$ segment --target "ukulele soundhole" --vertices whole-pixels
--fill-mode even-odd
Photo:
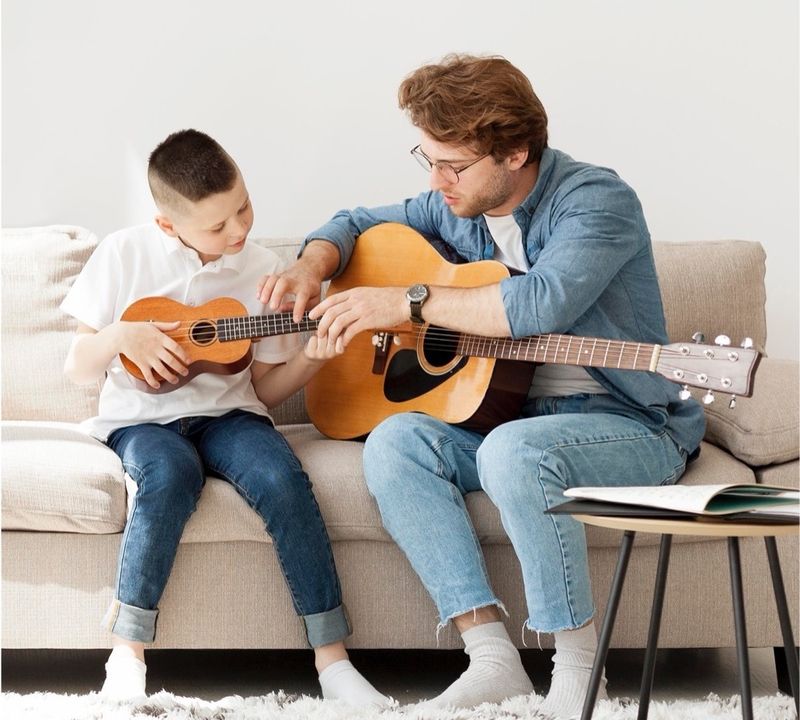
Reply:
[[[431,375],[421,366],[415,350],[405,349],[395,353],[389,362],[384,381],[384,395],[389,402],[402,402],[412,400],[424,395],[448,380],[467,364],[468,358],[464,356],[446,372]],[[458,335],[438,328],[429,327],[423,342],[423,354],[426,362],[433,367],[443,367],[452,361],[457,355],[456,351]]]
[[[202,320],[196,323],[191,327],[190,336],[193,343],[200,346],[207,346],[214,342],[217,338],[216,328],[213,322]]]

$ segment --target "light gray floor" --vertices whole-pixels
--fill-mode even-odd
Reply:
[[[318,695],[319,691],[311,653],[307,651],[162,651],[150,651],[148,657],[148,693],[164,689],[177,695],[200,697],[211,701],[229,695],[257,696],[281,689],[288,693]],[[351,660],[378,689],[405,704],[431,697],[440,692],[466,668],[466,657],[461,651],[351,651]],[[26,693],[40,691],[81,694],[100,688],[107,651],[23,650],[4,650],[2,654],[2,691]],[[711,650],[659,650],[653,694],[653,700],[701,699],[712,692],[724,697],[739,693],[736,654],[734,649]],[[610,650],[607,665],[608,687],[611,697],[638,697],[643,650]],[[772,695],[778,691],[772,648],[749,650],[753,696]],[[523,650],[523,661],[539,693],[545,692],[548,686],[551,651]]]

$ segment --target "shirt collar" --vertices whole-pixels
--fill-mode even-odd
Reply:
[[[239,253],[233,254],[224,254],[219,258],[217,270],[228,269],[240,273],[245,269],[249,245],[252,241],[248,238],[244,248]],[[161,228],[157,226],[166,254],[171,255],[178,252],[183,252],[193,257],[198,257],[195,250],[186,246],[176,237],[167,235]]]
[[[538,175],[535,185],[529,194],[515,210],[521,210],[529,215],[533,214],[547,187],[555,165],[556,155],[554,151],[549,147],[544,149],[540,159]]]

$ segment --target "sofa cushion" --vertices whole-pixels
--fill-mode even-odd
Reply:
[[[52,226],[48,227],[17,229],[3,229],[0,246],[2,279],[2,418],[9,420],[38,420],[79,421],[96,414],[99,385],[77,387],[63,376],[63,368],[68,348],[77,323],[61,311],[58,306],[96,245],[98,239],[90,232],[79,227]]]
[[[757,368],[754,380],[754,390],[752,398],[737,398],[736,406],[731,410],[726,401],[716,402],[705,407],[707,423],[706,439],[726,449],[739,459],[753,466],[760,466],[787,462],[800,457],[800,391],[798,374],[800,367],[797,361],[763,358]]]
[[[2,436],[2,529],[69,532],[101,534],[122,532],[126,517],[126,492],[122,465],[118,457],[103,444],[82,432],[73,423],[4,421],[0,429]]]
[[[369,493],[363,477],[361,459],[363,445],[359,442],[330,440],[319,434],[311,425],[298,425],[281,428],[312,480],[314,491],[331,538],[335,541],[357,540],[393,542],[383,527],[377,505]],[[260,542],[270,542],[262,522],[226,482],[210,477],[201,496],[197,510],[187,524],[182,539],[184,543],[246,540]],[[693,484],[756,483],[755,476],[749,468],[715,446],[704,443],[700,457],[690,465],[680,482]],[[483,545],[510,544],[497,509],[484,492],[467,494],[466,503],[478,536]],[[618,531],[590,526],[587,530],[587,541],[591,547],[617,547],[621,538]],[[643,534],[636,542],[643,545],[658,544],[659,535]],[[682,535],[676,542],[686,542],[698,539]]]
[[[736,345],[745,337],[751,337],[757,350],[763,352],[766,342],[766,328],[765,253],[761,244],[753,241],[724,240],[696,242],[653,242],[654,257],[664,304],[668,336],[672,342],[689,340],[696,331],[704,333],[708,343],[712,343],[715,337],[722,334],[729,336]]]

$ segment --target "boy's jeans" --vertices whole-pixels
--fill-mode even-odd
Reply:
[[[420,414],[406,413],[389,417],[366,440],[364,460],[367,485],[378,503],[384,525],[410,561],[437,606],[442,624],[475,608],[501,604],[490,586],[480,545],[462,497],[469,492],[485,490],[499,510],[504,527],[521,565],[528,611],[527,627],[544,633],[576,628],[590,620],[594,614],[583,525],[569,515],[543,513],[547,508],[568,499],[561,494],[569,487],[599,485],[656,485],[674,483],[684,471],[687,455],[665,433],[654,432],[635,420],[613,412],[616,401],[604,394],[534,399],[525,410],[528,416],[500,426],[485,436]]]
[[[344,639],[351,631],[342,602],[340,587],[328,535],[308,478],[286,440],[265,417],[237,410],[220,417],[186,417],[165,425],[145,424],[118,429],[109,436],[107,443],[121,458],[125,469],[138,486],[122,539],[114,600],[104,620],[107,627],[122,638],[143,642],[154,641],[158,602],[169,577],[185,523],[196,507],[207,473],[228,481],[263,520],[272,541],[296,610],[304,622],[309,643],[313,648]]]

